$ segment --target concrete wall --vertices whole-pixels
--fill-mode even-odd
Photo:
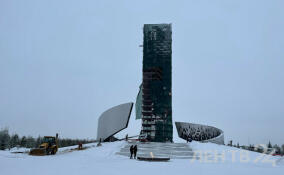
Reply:
[[[97,140],[101,140],[100,139],[103,141],[109,137],[112,136],[122,130],[126,128],[127,128],[130,115],[132,110],[133,105],[132,101],[131,103],[127,103],[116,106],[109,109],[103,113],[102,113],[100,117],[99,116],[97,135]]]

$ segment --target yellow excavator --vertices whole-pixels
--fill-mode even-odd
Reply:
[[[40,148],[37,148],[31,149],[29,154],[32,155],[36,155],[40,156],[47,155],[52,155],[56,154],[56,153],[58,150],[58,134],[56,134],[56,137],[52,136],[44,136],[43,141],[39,147]]]

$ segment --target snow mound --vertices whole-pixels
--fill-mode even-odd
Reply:
[[[278,175],[283,174],[284,168],[283,161],[280,157],[266,156],[267,162],[263,161],[266,155],[225,146],[223,145],[217,145],[210,143],[205,143],[193,142],[188,144],[196,154],[201,154],[202,159],[198,160],[190,159],[173,159],[168,162],[152,162],[140,161],[124,156],[117,155],[116,152],[120,152],[121,148],[125,147],[128,143],[124,141],[118,141],[120,142],[104,143],[98,148],[95,143],[83,145],[88,147],[88,149],[78,151],[74,150],[77,146],[68,147],[64,148],[60,148],[58,154],[47,156],[30,156],[27,154],[15,154],[8,151],[0,151],[0,162],[1,174],[14,175],[32,175],[36,174],[47,175],[54,174],[83,175],[98,174],[115,175],[119,174],[128,175],[137,175],[154,174],[173,175],[178,173],[180,175],[196,174],[200,175],[205,174],[217,175],[228,174],[232,175],[251,174],[265,175],[269,174]],[[217,162],[213,157],[217,155]],[[234,156],[235,160],[233,162],[232,160]],[[233,156],[232,152],[236,152]],[[275,164],[271,163],[275,160]]]

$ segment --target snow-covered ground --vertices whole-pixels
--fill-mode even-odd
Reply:
[[[194,174],[198,175],[205,174],[216,174],[220,175],[224,174],[228,175],[253,174],[263,175],[272,174],[283,174],[284,170],[284,160],[279,157],[267,156],[257,153],[244,151],[240,149],[208,143],[203,143],[193,142],[189,144],[201,159],[196,160],[192,159],[173,159],[168,162],[147,162],[130,159],[127,157],[114,154],[127,144],[124,140],[119,142],[105,143],[99,147],[94,146],[97,144],[87,144],[88,149],[80,151],[70,151],[75,146],[71,147],[61,148],[56,155],[48,156],[30,156],[27,154],[20,154],[10,153],[18,150],[6,151],[0,151],[0,175],[32,175],[36,174],[45,175],[54,175],[58,174],[75,175],[89,175],[93,174],[106,175],[119,174],[128,175],[157,174],[170,175]]]

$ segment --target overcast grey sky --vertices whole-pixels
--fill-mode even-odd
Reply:
[[[226,142],[231,139],[242,144],[255,143],[267,143],[269,139],[274,143],[283,144],[284,102],[284,33],[284,0],[191,0],[177,1],[153,0],[145,1],[123,0],[103,1],[45,0],[0,0],[0,128],[8,127],[11,132],[16,132],[22,135],[54,135],[57,131],[62,137],[81,138],[96,138],[97,119],[104,110],[119,104],[135,100],[142,77],[142,48],[138,47],[143,41],[142,26],[146,23],[172,23],[173,33],[173,121],[181,121],[212,125],[224,130]],[[135,121],[133,112],[129,128],[119,135],[123,136],[126,132],[130,135],[140,133],[140,121]],[[178,137],[174,126],[174,136]]]

